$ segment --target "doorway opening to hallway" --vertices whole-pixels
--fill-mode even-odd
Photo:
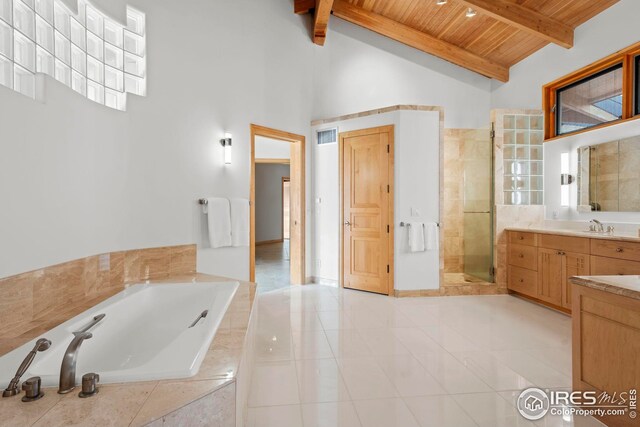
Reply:
[[[252,125],[251,175],[251,245],[250,270],[251,280],[257,283],[260,291],[268,291],[306,282],[304,265],[305,231],[305,217],[304,206],[305,198],[304,137],[268,128]]]

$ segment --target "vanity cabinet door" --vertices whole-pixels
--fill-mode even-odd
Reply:
[[[584,276],[590,274],[590,259],[589,255],[573,253],[566,253],[564,256],[564,274],[562,286],[562,307],[569,309],[572,308],[571,304],[572,300],[571,289],[571,284],[569,280],[572,276]]]
[[[565,268],[564,258],[563,252],[553,249],[549,249],[539,248],[538,253],[539,260],[538,261],[538,287],[537,298],[543,301],[559,306],[562,304],[562,289],[564,284]]]

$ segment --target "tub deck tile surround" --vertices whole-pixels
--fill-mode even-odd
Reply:
[[[246,334],[255,295],[255,283],[241,282],[237,291],[196,376],[185,379],[102,385],[100,394],[90,399],[79,399],[76,392],[61,396],[53,389],[45,389],[45,397],[37,402],[29,404],[22,403],[19,399],[0,399],[1,426],[23,425],[28,426],[69,426],[73,425],[92,426],[120,426],[125,425],[140,426],[149,424],[162,425],[158,420],[178,416],[171,413],[191,404],[210,406],[207,401],[229,400],[227,386],[233,386],[234,391],[245,342]],[[188,275],[179,275],[149,282],[149,284],[226,281],[230,279],[195,273]],[[85,305],[80,312],[109,297],[105,295]],[[69,312],[67,319],[59,319],[63,322],[79,313]],[[227,415],[235,417],[235,404],[233,410]],[[188,411],[180,414],[181,421]],[[198,401],[206,396],[205,403]],[[43,327],[39,329],[43,332],[49,327]],[[216,394],[220,391],[223,397]]]
[[[22,339],[24,343],[36,337],[44,330],[48,330],[101,301],[121,291],[127,284],[150,280],[157,280],[176,276],[196,273],[196,245],[191,245],[175,246],[116,252],[93,256],[56,265],[6,278],[0,280],[0,355],[4,354],[16,346],[12,344]]]
[[[76,392],[62,396],[57,394],[56,389],[45,389],[45,398],[28,404],[21,402],[20,397],[0,399],[0,426],[72,426],[120,426],[125,425],[140,426],[150,424],[157,426],[188,422],[193,408],[197,407],[211,415],[215,426],[235,425],[235,404],[225,403],[225,411],[219,411],[219,404],[235,398],[236,382],[246,343],[246,339],[255,293],[255,283],[241,282],[197,375],[186,379],[102,385],[98,395],[89,399],[79,399]],[[124,289],[127,285],[144,281],[150,284],[211,282],[233,280],[195,272],[196,245],[156,248],[149,253],[144,250],[120,252],[91,257],[0,280],[0,355],[7,353]],[[34,316],[35,294],[41,290],[54,298],[53,304],[46,306],[44,298],[37,302],[47,308],[47,316]],[[57,296],[56,292],[74,296],[84,294],[84,300],[64,306],[65,299]]]

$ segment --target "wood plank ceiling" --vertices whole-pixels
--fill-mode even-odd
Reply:
[[[572,48],[574,29],[613,5],[620,0],[449,0],[439,6],[435,0],[294,0],[294,12],[300,14],[310,13],[313,18],[313,42],[324,46],[330,15],[341,18],[481,74],[504,82],[508,81],[510,67],[552,42],[566,48]],[[470,7],[478,14],[468,18],[466,12]]]

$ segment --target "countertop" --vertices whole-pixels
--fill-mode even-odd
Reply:
[[[20,402],[22,394],[9,398],[0,398],[0,426],[36,426],[40,427],[65,426],[141,426],[158,419],[178,409],[235,381],[244,345],[255,294],[255,283],[240,282],[239,287],[206,355],[197,375],[186,379],[168,380],[102,385],[97,395],[87,399],[80,399],[75,391],[66,395],[58,395],[56,389],[44,389],[45,396],[38,401],[27,403]],[[231,279],[197,273],[190,275],[175,276],[168,279],[143,282],[149,284],[224,281],[236,281]],[[41,325],[39,329],[42,333],[73,317],[113,295],[113,293],[89,301],[82,307],[76,307],[63,315],[57,317],[48,325]],[[27,342],[36,336],[20,338],[11,342],[0,342],[2,354]]]
[[[640,242],[640,237],[636,232],[636,234],[628,232],[619,232],[617,231],[612,234],[605,234],[573,229],[560,229],[545,227],[532,227],[528,228],[516,227],[509,227],[504,230],[508,231],[527,232],[545,234],[563,235],[567,236],[607,240],[625,241],[634,242]]]
[[[575,284],[610,293],[631,298],[640,300],[640,276],[634,275],[627,276],[579,276],[573,277],[569,280]]]

